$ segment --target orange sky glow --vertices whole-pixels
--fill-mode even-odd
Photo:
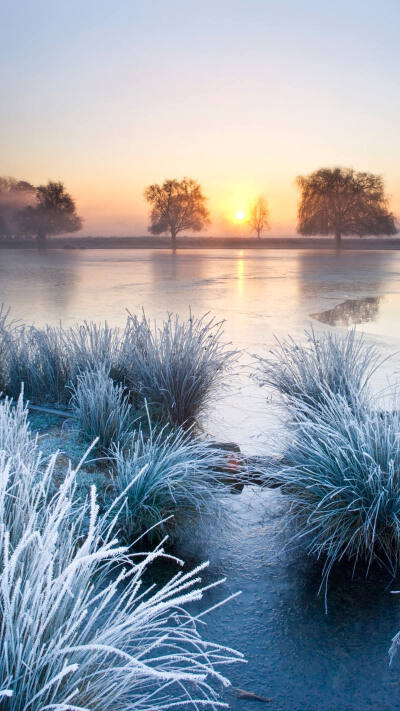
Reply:
[[[271,236],[295,234],[297,205],[295,177],[323,166],[343,165],[384,175],[392,209],[400,215],[400,161],[394,158],[398,153],[398,134],[400,53],[397,35],[398,3],[386,0],[378,6],[366,1],[323,3],[312,0],[305,4],[296,0],[268,3],[262,0],[190,3],[180,0],[145,2],[89,0],[85,3],[44,0],[34,4],[8,3],[3,13],[0,49],[2,105],[8,109],[0,113],[1,173],[38,184],[51,179],[62,180],[75,199],[84,223],[82,234],[105,235],[146,235],[149,213],[142,194],[147,184],[186,176],[201,182],[212,218],[205,235],[250,234],[245,220],[237,220],[238,211],[247,212],[250,201],[263,194],[270,209]]]

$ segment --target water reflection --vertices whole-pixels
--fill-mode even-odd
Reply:
[[[232,377],[231,390],[224,392],[222,399],[213,398],[205,427],[221,439],[236,441],[249,453],[275,450],[278,420],[270,405],[266,406],[266,391],[260,389],[245,368],[254,353],[265,354],[273,343],[274,334],[283,339],[289,333],[296,339],[302,339],[312,314],[318,315],[335,305],[362,297],[368,305],[371,320],[360,322],[360,329],[381,339],[380,348],[388,354],[398,350],[400,343],[398,316],[400,309],[400,252],[361,251],[338,254],[331,250],[321,252],[310,250],[182,250],[173,255],[170,250],[50,250],[43,256],[32,250],[0,250],[0,299],[11,306],[14,317],[38,324],[63,322],[67,325],[83,319],[108,322],[112,325],[124,325],[126,309],[139,314],[143,307],[150,318],[160,320],[170,311],[187,318],[189,306],[197,316],[208,312],[224,321],[225,341],[244,351],[241,362],[243,368]],[[389,294],[379,300],[377,312],[373,318],[373,301],[380,294]],[[390,371],[399,365],[391,361]]]
[[[333,326],[347,327],[373,321],[377,319],[379,311],[379,306],[383,297],[377,296],[367,297],[361,299],[349,299],[337,305],[331,309],[317,313],[311,314],[311,317],[323,323]]]
[[[0,301],[12,307],[13,315],[40,324],[46,321],[51,322],[59,320],[68,309],[77,287],[79,267],[79,255],[69,253],[57,250],[24,250],[0,250]]]

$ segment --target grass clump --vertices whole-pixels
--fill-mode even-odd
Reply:
[[[10,337],[13,335],[18,325],[16,321],[10,318],[10,309],[5,307],[4,304],[0,304],[0,392],[5,392],[8,378],[9,369],[8,356],[8,345]]]
[[[393,576],[397,573],[400,559],[400,411],[383,412],[364,407],[355,410],[343,394],[331,392],[319,401],[317,410],[305,404],[300,414],[296,410],[296,420],[290,431],[290,442],[284,454],[285,465],[275,474],[299,523],[297,538],[305,540],[309,553],[324,559],[323,582],[327,583],[329,573],[336,562],[346,559],[352,561],[354,568],[363,561],[369,567],[374,560],[383,564]]]
[[[122,370],[121,354],[126,333],[115,327],[110,327],[107,322],[100,324],[86,321],[62,331],[64,348],[68,355],[70,366],[70,378],[73,384],[78,374],[88,370],[94,370],[102,364],[116,383],[122,381]]]
[[[20,325],[5,337],[5,356],[7,363],[6,387],[7,391],[12,397],[17,398],[23,384],[26,397],[39,402],[49,402],[59,404],[67,402],[69,398],[68,387],[70,376],[70,360],[63,344],[63,333],[61,328],[48,326],[42,329],[31,326]]]
[[[124,371],[127,384],[131,391],[148,403],[154,418],[176,425],[190,426],[205,408],[213,388],[221,383],[224,372],[237,353],[228,349],[221,341],[222,325],[206,315],[201,318],[196,318],[191,315],[187,320],[183,320],[177,315],[170,314],[160,327],[153,326],[143,313],[142,319],[129,315],[123,353]]]
[[[126,390],[122,384],[115,383],[109,374],[108,369],[104,364],[92,370],[87,370],[78,374],[75,385],[71,389],[72,393],[70,404],[75,421],[82,437],[90,443],[98,437],[98,447],[106,453],[113,444],[118,444],[124,448],[132,432],[133,423],[132,406],[129,402]]]
[[[88,322],[66,329],[61,326],[40,328],[12,323],[8,318],[8,313],[3,309],[0,313],[0,355],[3,359],[1,369],[5,392],[17,399],[23,382],[26,396],[35,402],[69,405],[71,394],[78,387],[79,379],[85,371],[93,371],[103,366],[116,385],[126,387],[131,403],[141,412],[146,401],[154,418],[173,425],[191,425],[206,406],[212,390],[222,382],[224,372],[237,354],[221,342],[222,325],[213,319],[189,317],[186,321],[170,314],[160,327],[153,326],[144,314],[141,319],[129,314],[124,330]]]
[[[208,643],[200,636],[196,619],[184,610],[187,604],[202,597],[203,591],[198,581],[204,565],[188,573],[178,573],[160,588],[143,589],[143,577],[149,565],[164,554],[161,546],[133,561],[128,555],[128,549],[118,544],[110,517],[99,517],[94,486],[85,502],[77,502],[75,496],[77,470],[68,469],[55,485],[56,454],[44,466],[39,455],[28,459],[2,450],[0,455],[0,640],[2,651],[0,662],[0,698],[7,711],[41,711],[52,708],[67,711],[127,711],[155,711],[179,706],[219,708],[217,685],[229,685],[228,681],[219,671],[219,666],[238,660],[240,655],[219,645]],[[0,403],[0,418],[10,419],[10,427],[19,428],[10,408]],[[25,436],[24,416],[19,418],[22,442]]]
[[[28,420],[28,411],[23,402],[23,389],[15,405],[7,396],[0,404],[0,451],[4,451],[7,456],[12,456],[19,457],[26,461],[32,456],[36,447],[36,439],[32,437]]]
[[[164,530],[165,524],[155,526],[172,516],[218,515],[219,496],[226,494],[226,485],[222,485],[219,470],[226,469],[226,453],[204,441],[193,437],[191,432],[178,428],[168,431],[164,428],[156,432],[150,428],[150,436],[145,436],[141,429],[133,434],[130,447],[124,452],[119,446],[113,450],[114,465],[113,484],[113,495],[118,502],[122,497],[124,501],[119,518],[122,534],[129,540],[134,539],[138,534],[151,529],[158,537]]]
[[[368,401],[368,386],[371,377],[382,361],[376,348],[368,344],[363,336],[358,336],[353,328],[343,335],[330,332],[317,333],[312,329],[305,333],[308,342],[304,345],[299,344],[291,338],[282,341],[276,340],[276,344],[267,358],[257,356],[258,365],[256,376],[261,385],[267,385],[282,395],[286,403],[295,402],[299,408],[316,406],[325,402],[327,393],[334,393],[342,396],[347,403],[354,403],[355,408],[363,399]]]

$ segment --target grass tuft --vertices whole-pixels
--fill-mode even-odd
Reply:
[[[87,370],[78,374],[76,379],[76,383],[71,389],[72,394],[70,404],[75,421],[83,438],[89,442],[91,442],[98,437],[98,446],[103,452],[107,452],[113,444],[125,447],[132,432],[133,422],[132,407],[128,400],[126,390],[122,384],[116,384],[110,376],[108,369],[104,364],[92,370]]]
[[[156,432],[150,428],[150,436],[145,437],[141,430],[134,433],[129,449],[125,452],[119,447],[114,448],[113,455],[115,470],[113,477],[113,496],[118,500],[123,497],[124,501],[119,520],[123,536],[131,542],[139,533],[152,529],[155,535],[160,536],[165,530],[165,524],[156,525],[172,516],[218,515],[220,496],[226,494],[226,485],[222,485],[219,470],[226,468],[226,453],[208,443],[193,437],[192,433],[180,428],[168,431],[164,428]]]
[[[61,326],[40,328],[20,324],[16,326],[8,319],[8,313],[3,309],[0,313],[0,356],[3,360],[1,368],[4,390],[17,399],[23,382],[26,396],[33,401],[68,405],[72,389],[76,388],[81,374],[104,366],[113,382],[128,389],[131,403],[143,413],[144,402],[148,404],[153,418],[175,425],[191,425],[207,405],[211,392],[222,383],[224,373],[237,354],[222,343],[222,324],[208,317],[183,319],[170,314],[160,327],[153,326],[144,314],[141,319],[129,314],[124,330],[87,322],[67,329]]]
[[[268,358],[257,356],[258,365],[256,376],[262,386],[269,386],[282,395],[285,402],[296,401],[297,407],[308,406],[312,407],[325,402],[327,392],[341,395],[349,404],[354,401],[354,408],[364,399],[368,400],[368,386],[371,377],[382,361],[375,346],[368,345],[363,335],[358,336],[353,328],[343,335],[330,332],[317,333],[312,329],[305,333],[307,340],[306,345],[298,344],[291,338],[281,341],[277,340]]]
[[[99,517],[94,486],[85,502],[76,502],[75,493],[77,471],[70,468],[61,476],[55,454],[43,465],[36,443],[32,440],[32,448],[37,456],[25,458],[26,451],[18,452],[13,445],[0,453],[0,640],[2,651],[0,662],[0,695],[5,711],[56,709],[83,711],[125,710],[156,711],[180,706],[216,709],[224,705],[218,700],[218,687],[230,684],[219,668],[241,658],[239,654],[220,645],[206,642],[200,635],[197,621],[185,608],[190,602],[201,599],[204,589],[198,583],[204,564],[187,573],[179,572],[160,588],[143,589],[143,577],[151,563],[165,555],[161,545],[152,552],[138,557],[135,563],[128,555],[128,549],[119,545],[109,516]],[[15,414],[8,403],[0,403],[0,417],[16,432],[14,440],[26,441],[26,410]]]
[[[230,350],[221,342],[222,332],[222,325],[206,315],[201,318],[196,318],[191,315],[187,320],[183,320],[177,315],[170,314],[160,327],[152,326],[144,313],[141,319],[131,315],[128,319],[123,359],[126,382],[133,393],[147,401],[154,418],[176,425],[190,426],[205,408],[211,393],[216,386],[222,384],[224,373],[238,352]]]
[[[63,346],[63,334],[62,329],[48,326],[42,329],[32,326],[21,325],[6,334],[5,344],[7,367],[6,385],[7,391],[12,397],[17,398],[23,383],[26,397],[40,402],[65,403],[69,397],[67,386],[69,381],[70,373],[70,362]]]
[[[383,564],[393,576],[397,573],[400,559],[400,411],[382,412],[363,406],[355,410],[344,395],[331,392],[319,400],[317,408],[303,404],[300,412],[297,408],[295,421],[290,428],[290,441],[284,454],[285,465],[274,475],[290,503],[299,525],[298,539],[304,539],[310,554],[324,559],[323,582],[326,586],[331,568],[336,562],[346,559],[353,562],[354,567],[363,562],[369,567],[374,560]]]

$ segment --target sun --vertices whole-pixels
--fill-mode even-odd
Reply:
[[[245,217],[245,214],[243,210],[238,210],[236,213],[236,219],[239,221],[243,221]]]

